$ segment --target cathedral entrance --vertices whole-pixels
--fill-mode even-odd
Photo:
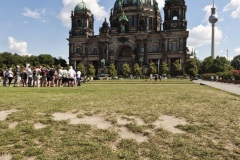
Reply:
[[[123,46],[119,49],[118,56],[117,65],[116,67],[119,75],[122,75],[122,71],[123,67],[124,64],[128,64],[131,69],[133,68],[134,62],[134,58],[133,60],[134,56],[133,56],[134,54],[132,48],[129,46]]]

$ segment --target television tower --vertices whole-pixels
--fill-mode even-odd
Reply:
[[[211,9],[211,14],[209,18],[209,22],[212,24],[212,36],[211,51],[211,55],[214,60],[215,56],[215,24],[218,20],[218,15],[217,17],[216,10],[214,0],[213,1],[213,5]]]

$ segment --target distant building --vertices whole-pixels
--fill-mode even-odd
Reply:
[[[121,74],[123,64],[128,63],[130,67],[133,67],[135,63],[137,63],[144,68],[145,73],[150,62],[154,62],[156,66],[160,63],[166,62],[170,68],[177,59],[183,67],[189,57],[187,53],[187,40],[188,36],[186,15],[187,7],[184,0],[166,0],[164,9],[164,20],[163,22],[158,5],[157,0],[116,0],[114,6],[111,10],[110,15],[110,26],[105,18],[105,20],[99,30],[99,35],[94,35],[94,16],[83,1],[77,4],[71,15],[72,25],[69,35],[69,64],[77,65],[81,63],[85,65],[92,64],[98,73],[107,71],[101,70],[102,63],[105,62],[104,65],[108,66],[112,63],[114,63],[119,74]]]

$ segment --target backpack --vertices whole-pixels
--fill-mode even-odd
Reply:
[[[47,69],[43,68],[41,70],[41,74],[40,72],[41,76],[47,75],[46,74],[46,70]]]
[[[50,69],[49,74],[50,76],[54,76],[55,71],[52,67],[52,69]]]

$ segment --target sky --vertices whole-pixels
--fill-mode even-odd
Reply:
[[[7,52],[16,53],[20,55],[31,55],[50,54],[54,57],[58,58],[60,57],[66,59],[68,62],[68,40],[71,21],[70,16],[76,5],[82,1],[82,0],[0,0],[0,53]],[[217,14],[219,19],[216,25],[215,32],[216,50],[215,52],[216,56],[224,56],[230,60],[235,56],[240,55],[240,43],[239,39],[240,33],[240,0],[215,0],[215,6],[217,9]],[[211,14],[212,0],[185,0],[187,7],[187,14],[186,18],[188,22],[189,37],[187,41],[187,45],[190,51],[195,50],[197,56],[200,60],[204,60],[204,58],[211,56],[211,25],[208,21],[208,19]],[[115,0],[83,0],[85,2],[94,15],[95,20],[94,27],[95,35],[98,35],[98,31],[102,24],[105,18],[109,19],[109,15],[110,10],[114,5]],[[165,1],[163,0],[157,0],[158,2],[162,17],[164,18],[163,9]]]

